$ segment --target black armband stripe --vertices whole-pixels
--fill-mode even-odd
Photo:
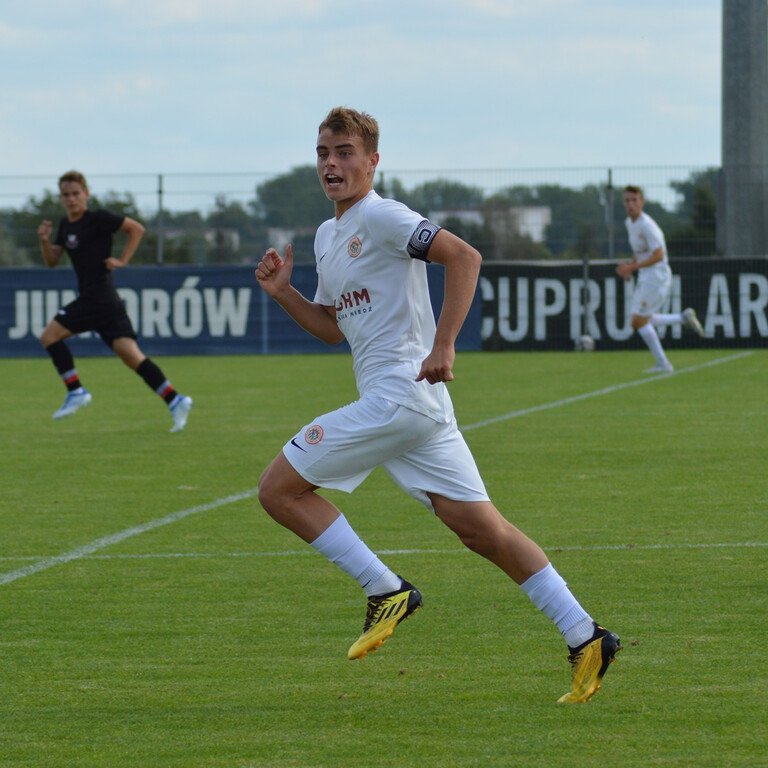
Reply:
[[[432,223],[425,218],[419,224],[412,235],[408,243],[407,248],[408,255],[412,258],[419,259],[428,262],[427,254],[436,234],[441,228]]]

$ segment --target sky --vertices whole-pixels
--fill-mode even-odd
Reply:
[[[282,173],[300,165],[313,164],[317,127],[329,109],[340,104],[372,113],[381,124],[380,168],[418,170],[670,165],[712,166],[720,164],[721,3],[713,0],[391,0],[385,2],[309,0],[28,0],[2,3],[0,21],[0,186],[4,176],[57,175],[73,167],[87,174],[226,172]]]

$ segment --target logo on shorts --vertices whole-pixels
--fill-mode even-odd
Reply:
[[[362,248],[362,243],[359,237],[355,236],[349,241],[348,248],[348,254],[351,258],[355,258],[361,254]]]
[[[322,440],[324,433],[323,428],[319,425],[313,425],[307,429],[304,436],[305,440],[308,444],[313,445],[318,443]]]

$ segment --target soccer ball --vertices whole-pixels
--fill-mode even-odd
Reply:
[[[583,334],[575,340],[574,347],[576,351],[593,351],[595,348],[595,341],[591,336],[587,334]]]

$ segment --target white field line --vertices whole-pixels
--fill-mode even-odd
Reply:
[[[257,494],[257,489],[253,489],[215,500],[209,503],[178,511],[165,516],[139,525],[133,526],[116,533],[100,538],[62,554],[42,559],[13,571],[0,575],[0,585],[8,584],[16,580],[64,563],[74,560],[81,559],[98,551],[132,537],[185,518],[192,515],[197,514],[245,499],[250,498]]]
[[[38,560],[15,570],[0,575],[0,586],[61,564],[91,556],[96,552],[132,537],[177,521],[187,517],[255,496],[258,489],[251,489],[240,493],[221,498],[205,504],[178,511],[167,515],[95,540],[62,554]],[[743,358],[753,353],[749,350],[671,373],[632,381],[550,403],[516,411],[462,427],[462,431],[474,429],[544,410],[615,392],[627,388],[662,380],[668,377],[698,370]],[[763,546],[759,544],[724,545],[725,546]],[[618,546],[615,549],[621,549],[626,547]],[[566,548],[559,548],[562,552]]]
[[[512,412],[468,425],[460,427],[461,431],[466,431],[494,424],[533,413],[550,409],[634,387],[652,383],[674,376],[699,370],[746,357],[754,353],[751,349],[743,352],[665,374],[657,375],[650,375],[643,378],[604,388],[599,390]]]
[[[542,545],[543,550],[551,552],[585,552],[608,551],[658,550],[700,550],[738,548],[768,548],[768,542],[728,542],[686,543],[673,544],[627,544],[575,546]],[[174,553],[94,554],[84,555],[79,559],[94,560],[123,560],[178,559],[261,558],[308,556],[316,554],[313,549],[265,552]],[[463,547],[454,549],[391,549],[377,550],[377,554],[385,556],[396,555],[443,555],[472,554],[469,549]],[[21,561],[38,559],[31,556],[23,557],[1,556],[0,561]]]

